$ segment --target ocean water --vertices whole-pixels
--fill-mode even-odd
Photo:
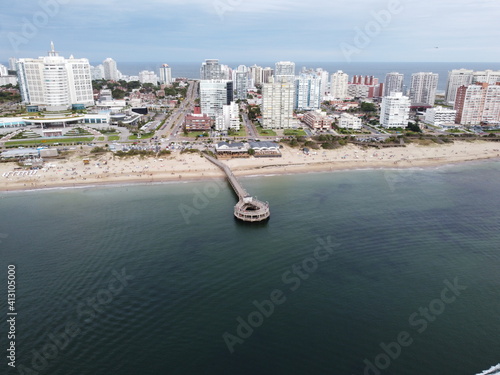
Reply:
[[[1,374],[34,373],[55,375],[246,374],[337,375],[378,374],[418,375],[498,373],[500,358],[500,193],[500,161],[493,161],[427,169],[350,171],[299,175],[267,176],[240,178],[248,192],[270,202],[271,218],[267,223],[252,226],[234,220],[231,214],[236,198],[224,180],[1,193],[0,284],[6,286],[8,264],[16,265],[17,295],[17,369],[8,368],[3,355]],[[2,318],[1,350],[7,349],[6,322]],[[4,315],[6,293],[2,293],[1,310]]]
[[[464,62],[355,62],[296,62],[296,74],[304,67],[309,68],[322,68],[326,70],[331,74],[341,69],[351,77],[354,75],[373,75],[383,83],[386,73],[393,72],[398,72],[404,74],[405,84],[409,88],[412,73],[421,72],[432,72],[439,73],[438,90],[445,90],[449,71],[453,69],[468,68],[466,69],[483,70],[489,69],[496,70],[500,70],[500,63],[496,62],[490,63]],[[173,77],[183,77],[199,79],[201,62],[171,62],[166,61],[171,67]],[[137,75],[139,71],[146,70],[159,71],[159,67],[166,62],[118,62],[118,68],[123,74],[130,75]],[[264,67],[268,66],[274,68],[275,61],[252,61],[232,62],[220,61],[220,63],[236,68],[240,65],[245,65],[249,66],[256,64]],[[100,64],[97,62],[92,64],[95,65]]]

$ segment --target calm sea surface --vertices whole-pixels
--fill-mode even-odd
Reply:
[[[10,369],[2,355],[0,374],[37,373],[41,375],[259,374],[318,375],[396,374],[401,375],[473,375],[500,363],[500,162],[493,161],[432,169],[403,171],[355,171],[318,174],[241,178],[248,191],[271,204],[271,220],[265,225],[243,225],[232,218],[235,196],[225,183],[209,181],[142,186],[100,187],[0,194],[1,231],[0,256],[1,313],[5,315],[7,265],[16,265],[17,289],[17,369]],[[6,322],[3,316],[0,342],[3,353],[7,349]]]

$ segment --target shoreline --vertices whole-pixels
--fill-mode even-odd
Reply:
[[[403,170],[462,164],[473,162],[500,159],[499,143],[479,141],[477,142],[456,142],[452,144],[423,146],[411,144],[404,148],[366,149],[351,145],[335,150],[319,150],[311,155],[305,155],[296,149],[286,147],[282,150],[283,158],[256,158],[224,160],[236,177],[251,177],[319,173],[358,170]],[[220,169],[197,154],[175,154],[165,159],[147,158],[137,158],[119,159],[110,154],[94,156],[91,165],[83,166],[82,155],[76,155],[68,160],[56,160],[47,162],[46,167],[32,175],[15,175],[15,162],[0,164],[0,192],[30,192],[56,189],[87,188],[108,186],[149,185],[179,182],[205,181],[209,179],[225,179],[225,175]]]

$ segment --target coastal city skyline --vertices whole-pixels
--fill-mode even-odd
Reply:
[[[106,3],[88,2],[80,4],[65,0],[42,0],[38,3],[16,2],[11,4],[8,15],[1,16],[0,56],[43,56],[42,41],[57,38],[58,49],[63,55],[75,53],[75,40],[79,41],[77,48],[80,55],[92,61],[98,61],[110,56],[121,62],[166,60],[172,62],[198,61],[208,57],[216,57],[225,61],[254,60],[257,55],[260,60],[341,61],[405,61],[410,62],[427,61],[442,62],[470,60],[480,62],[500,60],[500,48],[496,42],[494,33],[484,33],[488,29],[496,29],[495,17],[500,8],[498,2],[487,0],[477,2],[463,1],[419,2],[398,0],[382,1],[329,2],[317,0],[308,3],[258,0],[249,4],[237,0],[189,1],[181,5],[174,1],[147,0],[132,8],[131,3],[111,1]]]
[[[496,33],[500,3],[496,0],[315,0],[308,2],[293,0],[170,0],[116,1],[29,0],[9,3],[0,17],[0,206],[4,217],[0,231],[0,278],[4,284],[1,374],[78,375],[238,374],[243,375],[390,375],[500,375],[499,351],[500,267],[500,47]]]

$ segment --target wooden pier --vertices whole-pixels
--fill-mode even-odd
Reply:
[[[269,204],[258,200],[249,195],[236,178],[228,166],[215,158],[205,154],[203,154],[208,160],[223,170],[229,182],[239,199],[238,203],[234,206],[234,216],[240,220],[250,222],[257,222],[267,220],[270,216]]]

